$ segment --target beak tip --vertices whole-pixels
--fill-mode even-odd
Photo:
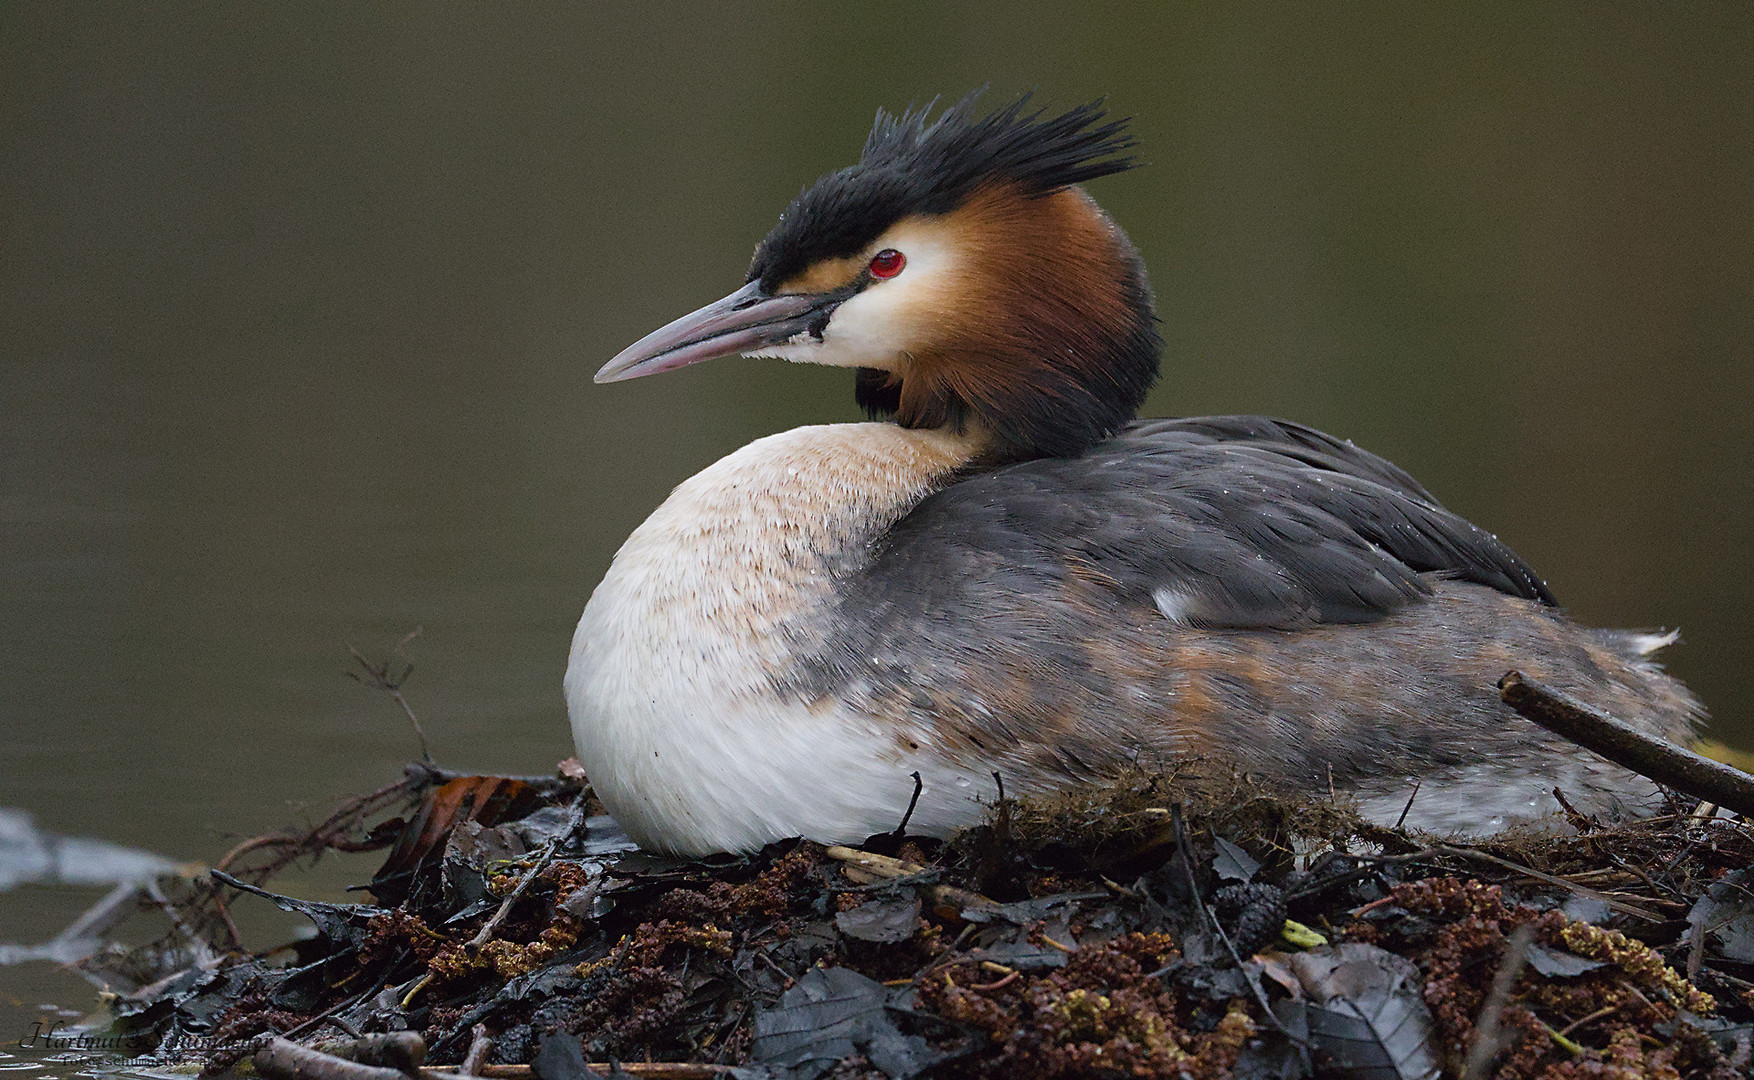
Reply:
[[[627,350],[613,358],[599,369],[593,376],[593,383],[598,384],[606,384],[622,381],[637,376],[641,360],[648,358],[637,355],[629,357]]]
[[[598,384],[618,382],[673,370],[717,357],[744,355],[792,337],[806,326],[808,318],[823,309],[825,296],[787,294],[771,297],[762,295],[754,281],[733,293],[651,333],[618,354],[594,374],[593,381]]]

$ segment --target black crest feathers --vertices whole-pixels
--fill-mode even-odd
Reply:
[[[931,119],[934,103],[896,115],[879,110],[859,163],[820,178],[797,196],[756,251],[746,278],[772,289],[816,261],[855,255],[897,220],[911,214],[943,214],[955,209],[985,183],[1014,183],[1035,197],[1131,168],[1136,162],[1124,154],[1136,144],[1121,119],[1106,121],[1101,99],[1053,116],[1029,108],[1030,94],[983,116],[976,113],[977,90]]]

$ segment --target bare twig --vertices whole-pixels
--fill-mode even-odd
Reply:
[[[715,1080],[734,1071],[733,1067],[724,1065],[671,1062],[619,1062],[621,1074],[641,1080]],[[510,1065],[483,1065],[480,1075],[491,1080],[536,1080],[533,1068],[528,1064]],[[421,1069],[421,1076],[428,1080],[452,1080],[464,1074],[429,1067]],[[616,1066],[609,1063],[590,1062],[588,1068],[605,1076],[613,1075]]]
[[[898,841],[906,836],[906,828],[917,806],[918,801],[923,791],[923,782],[921,773],[917,770],[912,773],[913,787],[909,803],[899,823],[891,835]]]
[[[836,844],[824,850],[827,857],[843,864],[843,873],[860,884],[869,884],[879,881],[893,882],[929,872],[929,868],[895,858]],[[997,902],[979,893],[942,884],[926,885],[927,895],[935,907],[963,910],[984,910],[1000,907]]]
[[[267,848],[278,849],[278,853],[262,866],[239,871],[236,876],[252,878],[260,884],[301,856],[318,852],[330,847],[345,848],[348,843],[343,837],[366,817],[400,798],[422,790],[441,775],[425,766],[409,766],[401,779],[366,795],[347,800],[322,823],[302,833],[278,832],[255,837],[240,843],[215,862],[215,869],[228,870],[245,854]]]
[[[1502,699],[1525,718],[1622,766],[1689,795],[1715,803],[1737,813],[1754,817],[1754,777],[1674,744],[1651,736],[1514,670],[1499,680]]]
[[[1186,825],[1182,802],[1175,802],[1171,807],[1172,824],[1177,844],[1177,858],[1186,880],[1195,908],[1200,914],[1201,921],[1207,924],[1222,944],[1239,970],[1247,971],[1242,957],[1215,914],[1202,898],[1193,867],[1190,836]],[[1273,1010],[1258,979],[1245,977],[1245,982],[1249,987],[1264,1017],[1283,1035],[1307,1055],[1308,1041],[1299,1037],[1288,1029]],[[1154,974],[1161,975],[1168,968]]]
[[[253,1057],[257,1071],[273,1080],[407,1080],[405,1074],[395,1069],[362,1064],[309,1048],[280,1037],[275,1037]]]
[[[413,670],[413,662],[406,662],[399,673],[391,675],[389,659],[375,665],[366,660],[356,647],[349,644],[347,649],[367,677],[363,678],[358,674],[349,672],[350,677],[384,691],[400,706],[414,729],[420,744],[422,761],[429,763],[433,760],[429,751],[427,738],[417,717],[402,692],[401,687]],[[406,661],[405,646],[422,632],[418,626],[402,639],[394,648],[394,653]]]
[[[352,1044],[344,1049],[346,1056],[363,1064],[393,1068],[408,1075],[415,1072],[425,1063],[426,1049],[424,1038],[416,1031],[397,1031],[356,1036]]]
[[[1375,864],[1399,864],[1417,862],[1433,862],[1433,856],[1447,855],[1451,857],[1482,860],[1536,880],[1566,889],[1604,904],[1613,910],[1654,922],[1664,922],[1664,917],[1647,909],[1620,901],[1574,881],[1542,872],[1482,851],[1449,845],[1438,845],[1414,852],[1398,855],[1357,855],[1352,857]],[[1385,898],[1357,909],[1354,913],[1370,909],[1393,898]]]
[[[311,1017],[302,1023],[282,1034],[283,1038],[293,1039],[306,1031],[314,1028],[323,1023],[335,1020],[337,1015],[362,1003],[377,994],[385,984],[386,976],[381,974],[373,985],[364,993],[354,997],[345,999],[326,1010]],[[347,1025],[337,1021],[337,1025],[352,1035],[358,1035]]]
[[[1562,1037],[1569,1036],[1571,1032],[1587,1024],[1611,1014],[1623,1007],[1624,1003],[1618,1003],[1605,1006],[1577,1020],[1573,1021],[1557,1031],[1557,1035]]]
[[[219,890],[212,890],[209,894],[216,912],[227,933],[230,951],[243,952],[245,948],[240,931],[227,906],[223,892]]]
[[[413,1003],[415,999],[436,977],[436,972],[428,971],[418,979],[401,999],[398,1006],[403,1010],[407,1010]]]
[[[1422,778],[1415,780],[1412,791],[1394,826],[1397,831],[1401,828],[1409,813],[1422,784]]]
[[[532,881],[552,862],[560,845],[571,840],[585,821],[585,800],[581,797],[573,804],[567,827],[563,832],[553,837],[543,849],[536,861],[525,871],[511,893],[507,895],[495,913],[465,946],[471,950],[479,948],[491,940],[498,927],[509,915],[516,902],[524,893]]]
[[[969,989],[985,992],[1002,988],[1019,979],[1022,974],[1017,970],[1013,969],[996,981],[985,983],[977,983],[969,984]]]
[[[1573,826],[1582,832],[1594,826],[1592,820],[1587,816],[1581,813],[1569,800],[1561,787],[1555,786],[1552,790],[1553,795]]]
[[[568,775],[509,774],[495,774],[500,779],[517,781],[529,785],[545,796],[553,797],[569,791],[584,790],[588,785]],[[416,763],[412,762],[404,767],[410,772],[424,775],[432,785],[436,786],[452,780],[473,777],[481,774],[474,771],[448,769],[429,762]]]
[[[1495,1057],[1511,1043],[1514,1033],[1508,1035],[1501,1029],[1500,1019],[1515,983],[1527,961],[1527,949],[1533,938],[1533,929],[1526,924],[1517,928],[1510,937],[1505,956],[1497,971],[1476,1023],[1465,1064],[1461,1074],[1461,1080],[1482,1080]]]
[[[459,1068],[462,1074],[471,1076],[480,1075],[493,1046],[493,1041],[485,1024],[477,1023],[472,1027],[472,1042]]]
[[[1705,919],[1692,919],[1689,931],[1689,949],[1686,969],[1688,982],[1698,982],[1703,964],[1706,926]]]
[[[1664,917],[1645,908],[1619,901],[1600,892],[1564,878],[1542,872],[1481,851],[1444,845],[1431,850],[1440,853],[1483,860],[1537,880],[1569,890],[1605,904],[1614,910],[1653,922],[1664,922]]]
[[[334,1027],[356,1040],[362,1037],[360,1032],[351,1024],[337,1015],[331,1013],[323,1015],[316,1021],[314,1026],[320,1026],[324,1024]],[[283,1033],[284,1037],[292,1038],[292,1031]],[[295,1030],[301,1030],[308,1025],[301,1025]],[[366,1062],[370,1064],[375,1062]]]
[[[1641,869],[1611,851],[1606,853],[1608,858],[1620,869],[1641,882],[1654,894],[1660,896],[1672,891],[1659,886],[1654,880]]]

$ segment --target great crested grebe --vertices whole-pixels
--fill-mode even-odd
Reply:
[[[1477,833],[1553,811],[1556,786],[1583,809],[1646,809],[1655,787],[1529,724],[1500,702],[1494,683],[1513,666],[1660,736],[1685,740],[1702,714],[1697,701],[1649,658],[1675,636],[1596,630],[1568,621],[1541,579],[1498,538],[1447,511],[1403,470],[1353,445],[1293,423],[1251,416],[1134,420],[1158,369],[1159,338],[1144,267],[1124,233],[1077,185],[1130,167],[1131,138],[1094,103],[1051,116],[1013,105],[977,116],[972,95],[939,115],[879,113],[860,161],[805,188],[758,247],[741,289],[642,338],[595,376],[611,383],[735,354],[856,368],[856,400],[879,421],[802,427],[757,440],[686,480],[625,542],[587,605],[573,641],[565,688],[580,761],[602,802],[642,846],[686,855],[745,850],[791,836],[843,843],[895,828],[922,778],[910,831],[935,836],[978,821],[996,792],[1040,793],[1194,756],[1224,760],[1273,789],[1304,794],[1348,789],[1370,819],[1394,822],[1420,782],[1405,821],[1426,830]]]

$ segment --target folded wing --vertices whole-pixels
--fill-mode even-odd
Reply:
[[[1158,608],[1171,621],[1210,628],[1279,628],[1369,622],[1431,595],[1432,574],[1477,583],[1520,598],[1555,603],[1544,582],[1498,538],[1444,509],[1404,471],[1366,451],[1308,428],[1260,417],[1241,416],[1141,422],[1078,458],[1033,460],[968,478],[928,498],[891,530],[864,571],[867,584],[885,596],[945,594],[918,575],[1029,590],[1086,585]]]

